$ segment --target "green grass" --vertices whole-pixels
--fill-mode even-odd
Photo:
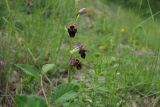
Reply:
[[[128,10],[116,5],[111,5],[105,4],[98,0],[82,0],[77,4],[72,0],[69,1],[65,0],[33,0],[33,6],[28,8],[23,0],[17,0],[13,6],[13,1],[9,0],[3,0],[4,4],[7,8],[8,14],[3,17],[3,24],[4,28],[0,30],[0,54],[3,55],[5,63],[5,68],[1,70],[1,75],[7,75],[6,82],[14,82],[9,78],[14,78],[13,72],[17,72],[16,76],[22,76],[24,81],[24,89],[30,87],[30,94],[35,94],[36,92],[34,85],[28,83],[33,79],[26,79],[24,74],[22,74],[15,68],[14,64],[21,63],[33,65],[39,68],[46,63],[46,58],[48,63],[55,63],[56,67],[50,74],[50,80],[55,79],[54,74],[66,70],[69,56],[68,49],[69,41],[67,32],[65,30],[65,26],[74,19],[76,12],[79,8],[85,7],[89,9],[89,12],[85,15],[80,16],[78,20],[78,32],[74,42],[82,42],[88,51],[87,53],[86,60],[83,60],[84,66],[82,70],[76,73],[79,78],[84,77],[86,78],[79,82],[81,87],[80,96],[75,99],[75,102],[80,105],[92,107],[132,107],[136,101],[140,106],[144,105],[144,100],[148,100],[150,97],[154,97],[153,101],[149,103],[151,107],[155,104],[158,107],[160,104],[160,62],[160,54],[159,50],[160,42],[159,30],[160,22],[157,20],[152,21],[152,16],[145,18],[143,18],[132,10]],[[89,28],[88,15],[91,16],[89,20],[93,23],[93,27]],[[84,85],[88,82],[91,86],[87,89]],[[119,30],[124,29],[124,32]],[[8,87],[7,91],[10,91]]]

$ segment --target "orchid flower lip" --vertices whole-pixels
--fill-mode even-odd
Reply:
[[[77,59],[73,58],[74,59],[70,59],[69,63],[70,65],[76,67],[79,71],[82,67],[81,62]]]
[[[72,23],[74,24],[70,23],[72,24],[68,24],[67,27],[69,35],[71,38],[75,37],[76,31],[77,33],[77,28],[76,24]]]

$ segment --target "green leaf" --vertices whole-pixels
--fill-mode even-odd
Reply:
[[[83,104],[83,105],[78,102],[67,102],[63,104],[63,107],[85,107],[85,104]]]
[[[47,64],[43,65],[42,69],[42,73],[46,73],[51,70],[55,67],[55,64]]]
[[[15,100],[17,107],[47,107],[47,105],[45,101],[45,99],[44,101],[41,97],[30,95],[32,96],[20,95],[16,95],[15,98]]]
[[[79,88],[76,84],[68,83],[66,84],[62,84],[56,87],[53,94],[51,99],[53,104],[58,105],[56,104],[61,104],[69,100],[74,99],[77,95],[77,91]]]
[[[73,99],[76,97],[77,97],[78,93],[73,91],[70,91],[66,93],[61,96],[56,100],[56,104],[61,103],[63,103],[68,100]]]
[[[19,68],[25,73],[28,75],[29,75],[38,79],[39,79],[40,76],[39,71],[39,70],[32,66],[25,64],[16,64],[15,66]]]

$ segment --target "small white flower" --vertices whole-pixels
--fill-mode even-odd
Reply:
[[[119,76],[120,74],[120,72],[117,72],[116,75]]]

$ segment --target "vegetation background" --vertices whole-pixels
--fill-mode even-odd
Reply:
[[[0,0],[0,60],[4,62],[4,64],[1,63],[0,68],[0,107],[8,107],[15,106],[15,95],[20,94],[20,89],[24,95],[31,95],[44,96],[40,94],[37,95],[39,88],[37,84],[33,78],[25,74],[14,65],[17,64],[25,64],[32,65],[38,69],[40,69],[45,63],[51,63],[56,66],[46,74],[53,84],[53,87],[57,87],[59,84],[66,83],[66,73],[69,56],[68,48],[69,42],[68,35],[65,28],[68,23],[73,21],[79,9],[84,7],[88,10],[86,14],[80,16],[77,22],[78,29],[78,33],[76,37],[76,42],[83,42],[87,50],[86,60],[83,60],[83,69],[75,73],[74,79],[81,88],[78,92],[79,95],[70,100],[73,107],[79,106],[82,107],[160,107],[160,28],[160,0]],[[48,89],[48,83],[45,81],[45,89]],[[63,106],[72,106],[65,103]],[[8,100],[3,101],[4,98]]]

